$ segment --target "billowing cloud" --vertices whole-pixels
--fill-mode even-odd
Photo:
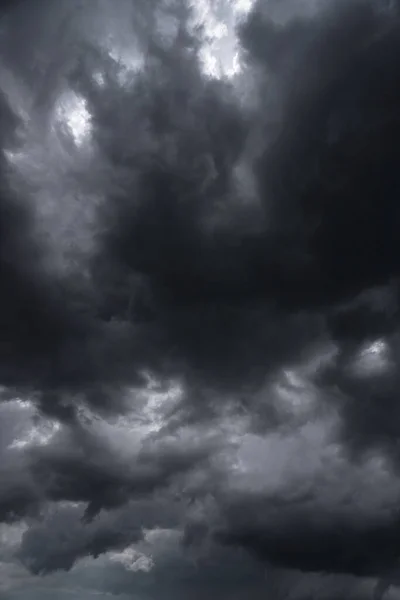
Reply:
[[[2,597],[11,600],[28,588],[43,594],[183,598],[306,597],[315,586],[325,587],[327,599],[340,593],[359,598],[398,581],[400,469],[398,410],[399,312],[398,176],[400,7],[397,2],[323,0],[197,3],[96,0],[92,3],[25,1],[5,5],[0,22],[0,496]],[[107,573],[101,585],[92,583],[102,569]]]

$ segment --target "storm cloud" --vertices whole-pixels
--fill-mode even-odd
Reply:
[[[313,0],[199,3],[151,1],[31,2],[4,3],[0,21],[0,492],[2,598],[116,594],[124,598],[247,598],[366,597],[399,582],[400,530],[399,376],[399,274],[400,7],[397,2]]]

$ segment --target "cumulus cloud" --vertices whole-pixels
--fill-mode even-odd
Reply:
[[[0,516],[0,565],[4,599],[40,594],[140,597],[305,598],[311,594],[360,598],[373,593],[395,595],[388,587],[398,581],[400,469],[398,410],[399,313],[398,178],[400,8],[397,2],[323,0],[192,3],[183,0],[66,2],[22,1],[4,5],[0,26]]]

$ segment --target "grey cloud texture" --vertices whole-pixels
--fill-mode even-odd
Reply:
[[[377,581],[396,582],[400,539],[398,502],[400,498],[398,434],[399,286],[398,205],[399,73],[400,7],[396,1],[258,1],[238,20],[236,33],[241,72],[218,78],[207,72],[207,27],[195,26],[199,8],[182,1],[24,2],[5,6],[0,23],[0,495],[0,521],[19,536],[0,556],[8,587],[0,592],[8,600],[23,593],[23,580],[38,593],[136,597],[306,598],[310,593],[365,598]],[[214,38],[234,19],[230,1],[204,7],[214,19]],[[103,568],[102,586],[92,583]]]

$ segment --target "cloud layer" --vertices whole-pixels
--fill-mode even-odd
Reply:
[[[25,1],[6,6],[0,24],[0,287],[0,520],[4,529],[0,567],[5,576],[0,598],[36,598],[35,594],[119,595],[123,598],[245,598],[325,596],[367,597],[378,579],[378,592],[398,579],[400,477],[398,394],[399,326],[398,159],[400,80],[400,5],[370,0],[305,2],[265,0],[246,5],[151,1],[35,2]]]

